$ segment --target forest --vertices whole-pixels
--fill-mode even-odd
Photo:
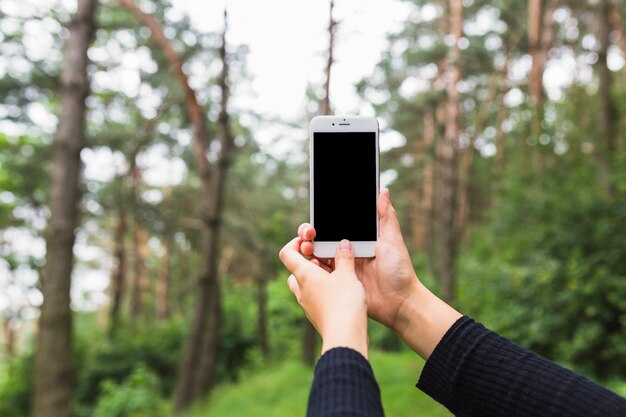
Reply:
[[[289,7],[289,1],[270,1],[253,26],[245,28],[241,16],[254,2],[223,2],[208,15],[196,16],[188,2],[164,0],[1,0],[0,7],[0,417],[303,416],[321,341],[286,285],[289,273],[278,260],[278,251],[309,218],[308,121],[317,114],[359,114],[377,117],[381,127],[381,181],[389,190],[419,280],[449,304],[511,340],[626,396],[626,3],[621,0],[330,0]],[[414,388],[423,364],[390,329],[370,320],[371,364],[379,380],[386,415],[451,416],[447,410]],[[303,80],[289,117],[263,110],[255,102],[280,109],[283,91],[256,90],[255,77],[263,68],[286,82],[293,76]],[[263,38],[264,31],[281,33],[267,49],[285,50],[282,63],[238,40]],[[373,35],[382,47],[371,66],[354,57],[374,47]],[[379,17],[380,23],[358,31],[351,23],[366,14]],[[316,50],[297,30],[314,27]],[[303,57],[311,57],[295,76],[289,69]],[[308,16],[290,16],[297,7],[316,11]],[[353,83],[342,82],[346,71],[359,75]],[[196,23],[205,19],[216,23],[209,29]],[[358,49],[348,57],[346,43]]]

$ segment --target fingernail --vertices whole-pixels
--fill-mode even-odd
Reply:
[[[345,239],[339,242],[339,248],[340,252],[351,252],[352,248],[350,241],[349,241]]]

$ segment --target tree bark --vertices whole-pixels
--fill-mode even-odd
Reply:
[[[71,277],[73,266],[73,248],[79,213],[78,208],[79,199],[80,153],[84,144],[86,107],[85,100],[89,93],[87,70],[88,60],[87,53],[95,28],[96,0],[80,0],[77,5],[77,11],[68,25],[69,33],[66,45],[60,82],[59,122],[53,145],[51,189],[50,196],[50,216],[45,234],[46,246],[46,260],[42,276],[42,288],[44,300],[41,309],[36,347],[32,417],[69,417],[74,380],[72,329],[72,317],[70,301]]]
[[[156,311],[156,316],[158,320],[164,320],[168,318],[170,314],[170,302],[169,304],[170,294],[171,266],[171,240],[170,236],[165,236],[163,239],[163,250],[161,260],[160,271],[157,284]]]
[[[596,68],[599,80],[598,101],[598,130],[599,136],[594,149],[594,153],[596,165],[596,182],[604,194],[610,195],[614,192],[611,179],[612,165],[612,156],[615,152],[616,148],[615,107],[611,96],[612,80],[612,75],[608,65],[608,49],[610,45],[611,19],[610,12],[611,12],[609,0],[601,0],[598,6],[598,15],[599,27],[598,38],[599,42],[598,61]]]
[[[15,332],[13,329],[13,318],[10,310],[8,310],[3,318],[4,345],[5,357],[8,358],[12,358],[15,353]]]
[[[502,76],[501,72],[494,72],[490,78],[488,86],[487,97],[483,100],[479,106],[474,125],[474,131],[469,140],[467,146],[462,152],[460,161],[459,174],[460,180],[459,185],[458,208],[456,228],[456,234],[461,241],[467,240],[467,226],[470,220],[471,204],[471,190],[470,186],[472,175],[475,149],[474,148],[477,137],[484,129],[490,109],[498,89],[498,85],[499,81]]]
[[[441,261],[441,279],[443,298],[448,304],[453,304],[455,297],[455,270],[458,245],[455,223],[457,207],[458,171],[457,149],[459,141],[460,131],[459,109],[460,105],[460,94],[458,90],[458,84],[461,79],[461,70],[459,41],[462,36],[463,14],[463,7],[462,0],[449,0],[450,14],[450,30],[455,44],[450,48],[449,55],[447,86],[446,120],[444,136],[439,148],[440,182],[439,192],[440,198],[439,216],[440,230],[440,247],[439,254]]]
[[[221,222],[225,192],[225,178],[232,158],[233,141],[227,109],[229,94],[227,82],[229,66],[226,57],[226,25],[223,33],[220,54],[222,61],[222,69],[219,82],[222,92],[220,113],[218,119],[218,132],[221,149],[215,168],[207,160],[207,149],[209,141],[206,116],[183,69],[183,62],[157,21],[151,16],[140,10],[133,0],[121,0],[121,4],[128,9],[146,26],[150,29],[153,42],[163,51],[172,72],[178,80],[185,95],[185,106],[193,131],[193,151],[202,186],[202,199],[201,216],[202,220],[201,241],[202,252],[200,270],[198,280],[198,296],[192,321],[180,364],[175,395],[175,412],[179,413],[207,394],[213,384],[220,343],[220,333],[222,312],[220,286],[218,276],[219,246]]]
[[[532,65],[529,78],[529,93],[534,105],[537,105],[538,100],[543,95],[542,77],[543,72],[541,67],[540,56],[540,43],[542,28],[542,11],[545,0],[528,0],[528,37],[529,51],[532,61]]]
[[[329,9],[328,40],[329,38],[327,64],[325,70],[324,94],[320,104],[320,111],[322,115],[332,115],[329,91],[330,89],[331,71],[334,60],[333,54],[334,46],[334,32],[336,24],[333,18],[334,0],[330,0]],[[317,331],[307,319],[303,324],[301,360],[305,363],[310,365],[314,365],[317,355],[318,336]]]
[[[424,147],[429,151],[424,154],[424,164],[421,209],[421,213],[424,225],[423,230],[424,235],[423,239],[426,250],[428,267],[433,275],[439,270],[436,266],[436,252],[434,234],[435,227],[434,222],[435,190],[435,163],[436,159],[433,150],[433,145],[435,140],[436,124],[434,109],[426,112],[424,120]]]
[[[329,38],[328,53],[327,64],[325,70],[324,96],[322,99],[320,108],[323,115],[328,115],[332,114],[330,102],[330,97],[329,93],[331,74],[331,68],[334,61],[333,59],[334,37],[334,31],[336,24],[333,17],[334,0],[330,0],[329,19],[328,32]]]
[[[148,252],[147,242],[148,238],[147,233],[141,226],[139,222],[138,216],[135,209],[135,217],[132,226],[132,249],[133,253],[132,260],[133,280],[132,284],[130,313],[131,319],[135,322],[144,312],[144,303],[146,295],[149,289],[149,279],[146,270],[145,262]],[[137,165],[136,159],[139,153],[135,153],[132,165],[132,195],[135,202],[139,201],[139,189],[141,182],[141,172]]]
[[[559,0],[529,0],[528,17],[528,36],[530,52],[532,60],[532,64],[529,82],[529,92],[534,108],[533,117],[531,121],[531,135],[535,139],[539,145],[539,139],[542,133],[542,125],[544,117],[545,91],[543,87],[543,76],[549,52],[552,46],[555,37],[554,22],[554,13],[559,5]],[[534,164],[539,171],[543,170],[545,163],[542,152],[538,149],[535,153]]]
[[[257,275],[256,281],[257,287],[257,328],[258,342],[264,359],[268,361],[270,353],[267,325],[267,282],[264,275],[264,271],[260,271]]]
[[[112,289],[110,314],[109,335],[115,334],[116,328],[119,322],[120,312],[126,284],[126,254],[124,242],[127,230],[126,214],[121,205],[118,209],[118,223],[115,230],[114,237],[114,257],[117,261],[115,268],[113,272],[111,281],[112,285]]]

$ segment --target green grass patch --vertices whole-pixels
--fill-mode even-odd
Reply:
[[[186,417],[216,417],[220,416],[239,417],[271,417],[304,416],[313,373],[311,368],[294,361],[290,361],[243,377],[239,383],[219,385],[212,393],[208,401],[196,407]],[[415,386],[424,362],[411,352],[394,353],[372,352],[370,360],[381,389],[384,409],[387,417],[418,415],[425,417],[447,417],[452,416],[447,410],[419,390]]]

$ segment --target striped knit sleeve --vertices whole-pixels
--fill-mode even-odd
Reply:
[[[379,388],[370,365],[362,355],[354,350],[347,348],[335,348],[324,353],[316,365],[312,387],[310,393],[307,412],[307,417],[384,417]]]
[[[540,356],[522,348],[466,317],[462,317],[446,333],[426,363],[419,380],[417,387],[445,406],[458,417],[489,416],[529,417],[538,416],[546,417],[559,416],[586,417],[626,417],[626,400],[597,384]]]

